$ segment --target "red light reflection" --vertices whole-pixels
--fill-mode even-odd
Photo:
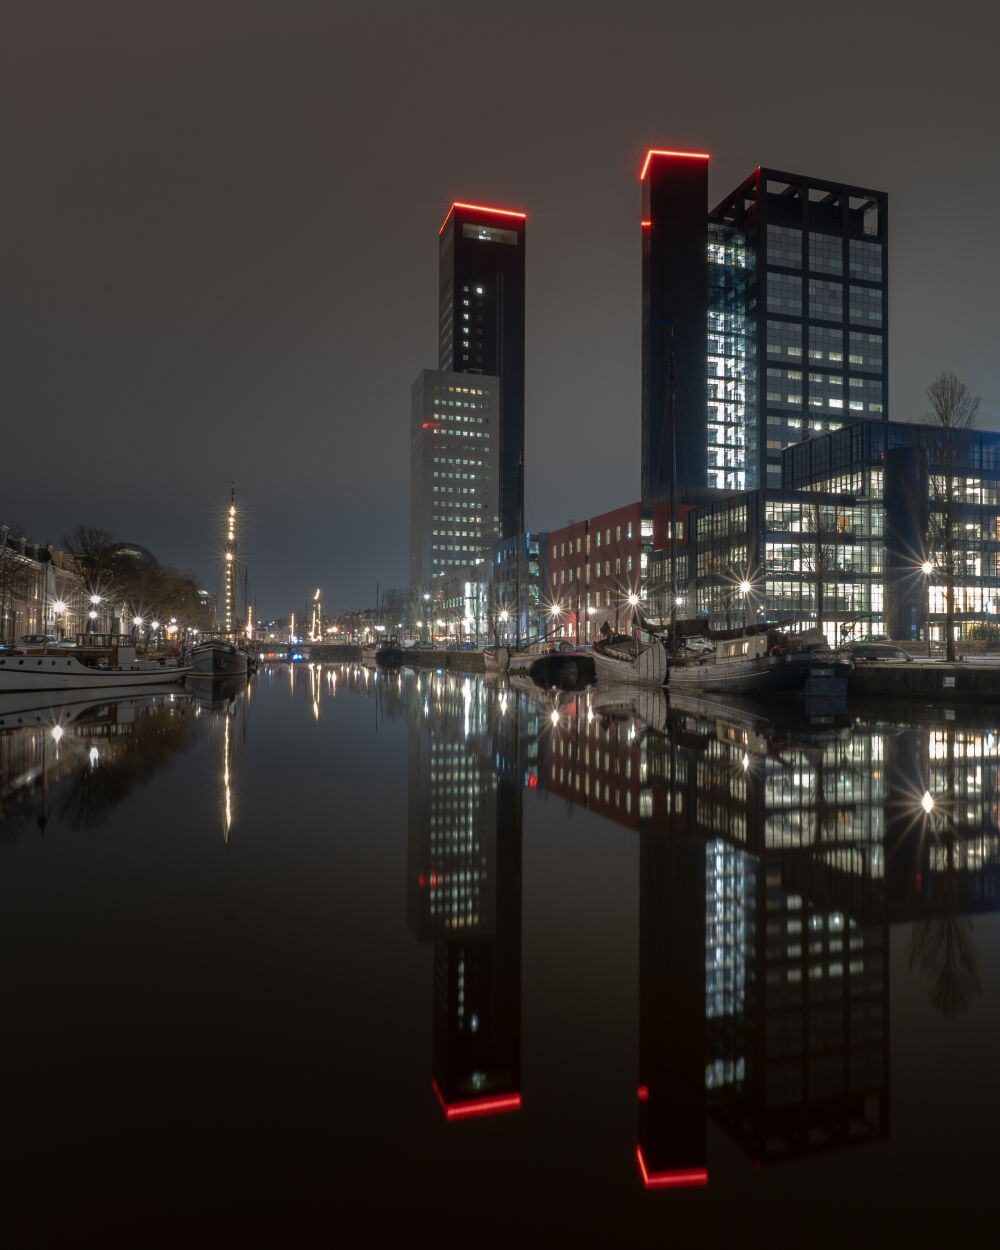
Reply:
[[[705,1186],[708,1182],[708,1171],[704,1168],[679,1169],[660,1172],[648,1172],[641,1146],[637,1146],[636,1155],[645,1188],[684,1188]]]
[[[448,1121],[452,1120],[481,1117],[520,1109],[522,1104],[520,1093],[464,1101],[451,1104],[446,1103],[435,1079],[432,1077],[432,1085]]]

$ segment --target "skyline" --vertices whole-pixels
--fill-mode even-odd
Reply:
[[[917,421],[929,410],[923,391],[941,369],[952,369],[982,400],[981,428],[1000,428],[1000,389],[991,357],[998,322],[983,275],[996,271],[1000,248],[988,216],[1000,178],[992,162],[987,20],[973,5],[906,20],[905,39],[894,15],[847,3],[835,29],[798,23],[801,45],[778,23],[727,42],[717,36],[735,5],[681,17],[638,4],[632,24],[575,6],[573,26],[515,4],[499,30],[485,17],[454,26],[455,6],[384,7],[391,21],[360,14],[337,19],[321,4],[172,6],[170,13],[99,2],[86,11],[61,3],[4,16],[3,66],[12,106],[10,223],[4,239],[6,284],[5,452],[0,480],[0,519],[20,518],[30,541],[58,543],[76,523],[100,526],[213,584],[230,481],[235,482],[252,595],[263,618],[297,612],[317,585],[331,612],[373,604],[375,585],[405,587],[408,561],[409,395],[413,377],[436,360],[438,230],[454,200],[527,212],[525,524],[547,530],[639,498],[641,165],[649,147],[707,152],[712,206],[759,164],[883,188],[892,207],[890,420]],[[516,84],[510,92],[475,91],[476,81]],[[748,87],[747,66],[760,65],[760,82]],[[425,73],[444,59],[457,74]],[[606,455],[609,425],[620,455]]]

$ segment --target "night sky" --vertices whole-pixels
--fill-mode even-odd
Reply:
[[[75,523],[103,527],[214,584],[230,481],[244,510],[241,549],[260,614],[287,616],[319,585],[329,610],[374,604],[375,585],[404,586],[408,576],[409,392],[418,370],[437,365],[437,232],[453,198],[527,211],[526,523],[550,529],[639,497],[640,164],[649,145],[709,151],[712,205],[759,164],[883,189],[890,195],[890,418],[913,421],[928,412],[924,389],[941,369],[953,369],[983,400],[981,426],[1000,428],[998,276],[997,17],[991,5],[840,4],[755,8],[744,3],[403,4],[281,3],[8,0],[0,17],[0,150],[3,154],[0,519],[20,519],[30,539],[57,544]]]

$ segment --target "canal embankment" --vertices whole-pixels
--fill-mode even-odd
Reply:
[[[991,703],[1000,703],[1000,664],[993,660],[939,661],[858,661],[848,680],[849,696]]]

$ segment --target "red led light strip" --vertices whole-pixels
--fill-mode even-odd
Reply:
[[[710,160],[710,155],[706,153],[687,152],[679,151],[650,149],[647,153],[640,175],[640,181],[644,181],[651,159],[655,156],[664,156]]]
[[[431,429],[441,429],[441,422],[425,422],[421,425],[424,430]]]
[[[650,228],[652,224],[651,219],[642,219],[640,223],[642,228]]]
[[[527,213],[461,202],[454,202],[439,230],[439,236],[443,231],[455,209],[462,209],[510,217],[525,220]]]
[[[644,1186],[648,1189],[661,1188],[685,1188],[706,1186],[708,1182],[708,1171],[704,1168],[693,1168],[651,1173],[647,1169],[641,1146],[637,1146],[636,1155]]]
[[[466,1101],[449,1105],[445,1101],[435,1079],[432,1078],[432,1085],[448,1121],[491,1115],[521,1108],[522,1100],[520,1093]]]

